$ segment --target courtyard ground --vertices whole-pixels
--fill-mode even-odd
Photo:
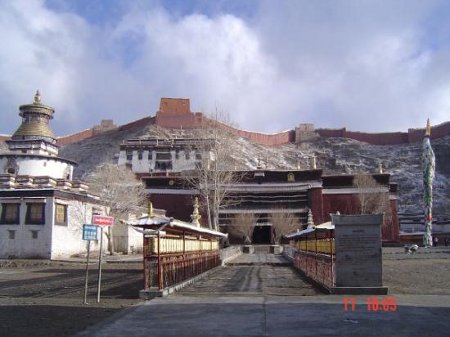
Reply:
[[[96,303],[96,286],[97,273],[95,264],[90,266],[90,287],[87,306],[83,304],[85,265],[82,261],[66,262],[56,262],[30,260],[26,261],[0,261],[0,330],[4,336],[70,336],[95,324],[108,319],[114,314],[119,314],[125,309],[140,303],[137,295],[142,286],[142,264],[138,262],[114,263],[104,263],[103,268],[102,297],[100,303]],[[414,255],[406,255],[401,248],[384,248],[383,253],[384,284],[389,287],[390,295],[450,295],[450,247],[436,247],[428,249],[421,249]],[[257,280],[259,274],[262,281],[260,288],[264,297],[266,289],[273,297],[274,289],[269,283],[276,279],[273,267],[261,266],[251,267],[248,273],[244,273],[242,265],[235,281],[233,274],[219,274],[215,276],[232,289],[242,291],[242,287],[232,284],[242,282],[247,274]],[[305,295],[318,296],[308,286]],[[290,274],[283,273],[284,277],[290,278]],[[254,293],[255,289],[249,286],[249,290]],[[449,297],[443,296],[442,301]],[[203,285],[199,282],[198,287]]]

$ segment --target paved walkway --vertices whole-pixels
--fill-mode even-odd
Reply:
[[[319,292],[299,274],[296,270],[291,267],[289,262],[280,255],[266,254],[243,254],[230,262],[224,267],[218,269],[212,273],[175,293],[175,296],[231,296],[240,295],[245,296],[252,295],[276,295],[289,296],[296,295],[303,296],[320,294]]]
[[[188,337],[211,336],[215,337],[238,336],[281,336],[285,337],[320,336],[394,336],[401,337],[448,336],[450,329],[450,296],[430,298],[427,296],[411,299],[406,296],[397,298],[399,304],[408,303],[410,305],[400,305],[395,312],[368,311],[365,303],[366,297],[356,297],[357,304],[354,311],[344,311],[343,296],[307,296],[277,297],[265,296],[227,297],[213,296],[204,298],[179,296],[155,299],[113,318],[104,324],[91,328],[76,337],[121,337],[125,336],[142,337],[162,337],[179,336]],[[427,302],[429,306],[422,305],[421,302]],[[441,307],[444,301],[447,307]]]
[[[77,337],[120,337],[124,336],[143,337],[151,337],[248,336],[396,336],[402,337],[445,336],[450,334],[450,296],[395,296],[398,307],[393,311],[375,311],[369,311],[367,305],[368,296],[343,296],[321,295],[292,270],[281,257],[268,254],[242,255],[230,265],[219,269],[205,278],[184,289],[172,296],[154,299],[118,315],[106,322],[80,333]],[[344,298],[355,300],[356,305],[353,311],[350,304],[345,311]],[[381,302],[384,297],[378,295],[377,299]]]

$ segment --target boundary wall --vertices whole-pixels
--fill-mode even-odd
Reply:
[[[413,143],[422,141],[425,129],[410,129],[406,132],[372,133],[349,131],[345,128],[333,129],[327,129],[323,128],[315,129],[312,124],[301,124],[293,129],[273,134],[269,134],[242,130],[226,124],[218,122],[224,127],[234,134],[259,144],[269,146],[277,146],[290,143],[297,143],[302,141],[319,137],[325,138],[334,137],[348,138],[375,145],[391,145]],[[61,137],[57,139],[57,145],[62,146],[77,142],[94,136],[100,134],[117,131],[123,131],[145,126],[149,124],[154,124],[164,128],[189,129],[200,127],[203,125],[217,122],[205,116],[199,112],[190,112],[190,99],[172,98],[162,98],[160,102],[160,108],[154,117],[145,117],[123,125],[105,130],[101,126],[97,126],[69,135]],[[450,135],[450,121],[432,127],[431,139],[437,139]],[[0,141],[8,140],[11,137],[7,135],[0,135]]]

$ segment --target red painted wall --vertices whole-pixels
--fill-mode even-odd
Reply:
[[[357,203],[356,196],[349,194],[323,194],[323,218],[324,222],[332,220],[331,219],[330,213],[334,214],[338,211],[342,214],[357,214]],[[397,211],[397,205],[396,200],[391,200],[391,219],[385,219],[385,221],[381,228],[383,241],[399,241],[399,227]]]
[[[313,217],[314,223],[319,224],[323,223],[324,222],[328,220],[324,220],[323,198],[322,192],[322,188],[312,188],[310,192],[311,204],[311,211],[313,215]]]
[[[66,136],[61,137],[57,139],[57,145],[62,146],[64,146],[73,143],[92,137],[94,134],[94,129],[90,128],[77,133]]]

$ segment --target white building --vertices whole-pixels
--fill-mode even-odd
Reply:
[[[92,213],[105,214],[106,210],[99,198],[88,193],[86,185],[79,181],[73,181],[72,176],[75,162],[58,157],[58,148],[55,137],[49,126],[49,122],[53,117],[54,109],[41,103],[39,92],[37,92],[33,103],[20,106],[21,125],[8,141],[9,153],[0,153],[0,258],[46,258],[53,259],[86,252],[86,242],[82,240],[82,224],[91,222]],[[98,242],[94,242],[92,249],[99,250]]]
[[[189,138],[175,138],[167,139],[150,137],[139,139],[130,139],[121,145],[118,163],[119,166],[125,165],[130,168],[137,174],[147,173],[178,172],[189,170],[193,170],[205,160],[204,156],[209,156],[209,160],[213,160],[212,153],[208,150],[208,145],[212,140]]]
[[[89,222],[94,213],[104,213],[105,209],[95,197],[88,195],[85,191],[63,190],[52,188],[30,188],[5,189],[0,184],[0,258],[35,258],[56,259],[86,252],[86,241],[82,241],[82,225]],[[91,250],[99,250],[99,241],[92,241]],[[104,243],[108,242],[104,237]]]

